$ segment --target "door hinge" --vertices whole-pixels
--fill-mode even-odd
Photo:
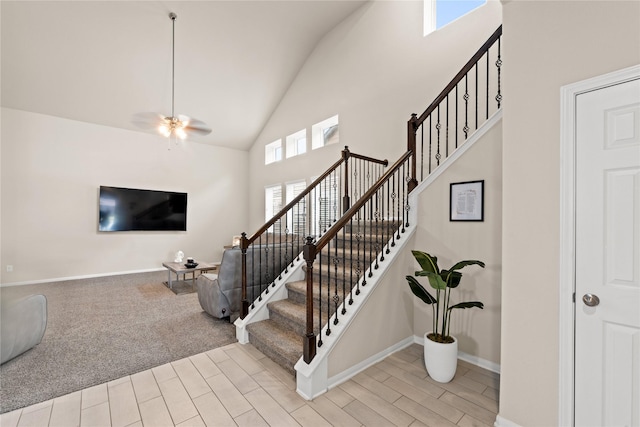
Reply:
[[[576,301],[576,295],[575,291],[572,295],[572,302],[575,303]]]

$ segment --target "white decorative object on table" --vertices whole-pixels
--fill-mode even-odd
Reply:
[[[174,262],[182,262],[182,261],[184,257],[184,253],[181,251],[179,251],[175,253],[175,257]]]

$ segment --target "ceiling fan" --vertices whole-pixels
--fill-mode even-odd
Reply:
[[[182,140],[186,139],[188,135],[192,134],[201,135],[206,135],[210,133],[211,129],[207,127],[205,123],[199,120],[182,115],[176,115],[174,111],[175,77],[175,22],[178,16],[172,12],[168,15],[172,22],[172,83],[171,106],[171,116],[165,116],[159,113],[147,112],[135,114],[133,119],[133,123],[141,128],[150,129],[156,129],[161,134],[166,137],[173,136]]]

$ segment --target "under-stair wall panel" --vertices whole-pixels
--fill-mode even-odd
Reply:
[[[483,136],[418,196],[417,228],[415,243],[410,249],[422,250],[438,257],[440,268],[446,268],[463,259],[475,259],[485,262],[485,269],[470,267],[463,270],[462,284],[451,294],[455,302],[479,300],[485,304],[484,309],[457,310],[452,316],[451,333],[459,340],[459,351],[494,364],[500,364],[501,294],[502,218],[502,120]],[[480,222],[458,222],[449,220],[450,183],[484,180],[484,219]],[[431,308],[415,297],[414,334],[420,337],[430,331],[432,322]],[[418,266],[414,259],[412,274]]]
[[[413,335],[413,303],[411,295],[405,292],[406,283],[405,276],[415,271],[411,265],[413,258],[407,250],[395,255],[395,259],[389,262],[389,267],[381,277],[374,290],[369,294],[365,304],[361,306],[357,315],[342,334],[330,353],[328,360],[328,377],[332,378],[352,368],[363,361],[395,345]],[[412,235],[409,239],[409,247],[415,239]]]

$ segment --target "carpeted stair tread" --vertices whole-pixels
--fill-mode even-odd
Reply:
[[[303,338],[292,330],[281,324],[271,319],[265,320],[253,323],[247,326],[249,333],[249,341],[260,351],[295,376],[294,365],[302,355],[303,349]]]
[[[299,304],[306,305],[306,281],[300,281],[290,282],[286,284],[288,292],[288,299]],[[314,300],[314,305],[318,305],[321,295],[326,299],[326,291],[321,293],[319,286],[314,286],[314,290],[313,294]]]
[[[281,324],[285,325],[301,336],[306,335],[306,305],[294,302],[288,299],[272,302],[268,304],[271,319]],[[317,324],[319,317],[319,312],[316,304],[314,312],[314,331],[317,335],[319,331],[319,327]]]

